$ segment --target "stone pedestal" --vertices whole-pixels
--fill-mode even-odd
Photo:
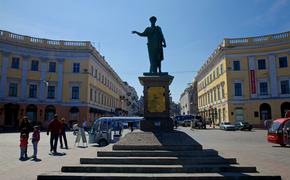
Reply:
[[[173,121],[170,117],[170,106],[169,91],[169,87],[174,77],[169,75],[166,73],[156,74],[144,73],[144,76],[139,77],[140,82],[144,87],[144,119],[146,120],[141,121],[141,131],[162,132],[166,132],[173,131]]]

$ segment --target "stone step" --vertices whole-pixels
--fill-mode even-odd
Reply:
[[[138,165],[125,165],[107,164],[105,165],[85,165],[67,166],[63,166],[61,170],[63,172],[75,172],[98,173],[206,173],[229,172],[249,172],[247,173],[257,172],[255,167],[244,166],[228,165],[211,165],[213,164],[207,165]]]
[[[98,157],[198,157],[213,156],[217,156],[218,154],[218,152],[214,150],[210,149],[203,149],[205,150],[187,151],[155,151],[157,150],[151,151],[98,151],[97,154]]]
[[[187,151],[198,150],[202,150],[202,146],[200,144],[188,145],[120,145],[117,144],[113,145],[113,150],[159,150],[176,151]]]
[[[271,174],[267,175],[268,174],[246,173],[169,173],[171,174],[163,173],[155,173],[151,174],[147,173],[134,173],[130,174],[124,173],[67,173],[56,172],[52,173],[48,173],[42,174],[37,177],[37,180],[56,180],[54,179],[63,180],[80,180],[78,179],[85,180],[214,180],[218,179],[237,180],[281,180],[281,176]]]
[[[173,165],[178,164],[182,165],[197,164],[235,164],[237,163],[236,158],[232,158],[212,157],[100,157],[98,158],[80,158],[80,163],[83,164],[132,164],[147,165],[151,164],[152,165],[156,164],[157,165]]]

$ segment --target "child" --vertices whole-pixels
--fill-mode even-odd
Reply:
[[[24,134],[21,134],[20,139],[20,156],[19,160],[23,160],[28,157],[25,156],[26,149],[27,151],[28,140],[26,134],[22,133]]]
[[[38,126],[34,126],[34,129],[32,137],[33,151],[34,149],[33,158],[35,160],[37,160],[37,154],[38,146],[37,148],[38,144],[38,143],[40,139],[40,133],[39,128]]]

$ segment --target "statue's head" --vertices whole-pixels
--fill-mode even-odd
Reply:
[[[151,23],[155,24],[157,20],[158,19],[154,16],[151,16],[153,17],[149,17],[151,18],[149,19]]]

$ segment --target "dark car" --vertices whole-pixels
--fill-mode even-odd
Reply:
[[[236,122],[235,124],[235,128],[238,130],[247,130],[251,131],[253,127],[252,126],[252,125],[247,122]]]
[[[195,128],[202,129],[206,129],[206,124],[205,120],[203,120],[201,116],[196,116],[193,121],[192,123],[192,127]]]

